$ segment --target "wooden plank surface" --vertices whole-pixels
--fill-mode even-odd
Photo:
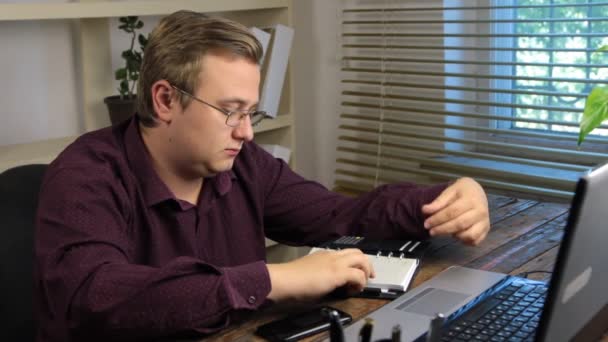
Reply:
[[[524,264],[554,247],[558,246],[563,236],[563,218],[567,215],[563,214],[555,219],[539,226],[505,243],[473,261],[466,264],[467,267],[503,273],[509,273]]]
[[[530,272],[528,278],[538,280],[545,281],[549,281],[551,277],[551,273],[553,270],[554,263],[557,257],[559,246],[557,246],[552,248],[544,253],[534,258],[526,263],[515,269],[510,272],[511,275],[519,275],[525,272]]]

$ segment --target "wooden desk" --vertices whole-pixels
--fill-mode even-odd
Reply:
[[[450,238],[433,239],[429,250],[413,283],[414,287],[452,265],[460,265],[468,267],[516,275],[522,272],[537,271],[552,271],[557,254],[558,247],[563,235],[563,230],[566,223],[569,204],[549,203],[490,195],[489,200],[491,212],[492,229],[485,241],[477,247],[468,247]],[[257,326],[286,314],[286,308],[278,307],[268,311],[256,314],[243,323],[211,337],[213,340],[232,341],[262,341],[254,336],[253,332]],[[327,301],[328,304],[352,314],[354,320],[361,319],[374,310],[389,302],[385,300],[351,298],[344,300]],[[533,273],[529,278],[549,281],[551,275],[547,273]],[[309,338],[309,341],[319,340],[323,335]],[[608,342],[608,335],[601,340]]]

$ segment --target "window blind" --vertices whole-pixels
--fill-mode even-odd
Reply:
[[[342,2],[341,19],[341,107],[336,178],[336,187],[345,191],[367,191],[381,184],[399,181],[433,183],[465,176],[474,177],[490,191],[567,201],[572,195],[579,175],[608,160],[608,126],[603,126],[592,133],[580,148],[576,145],[579,121],[587,94],[593,87],[604,85],[608,76],[603,53],[593,52],[600,46],[608,43],[608,2],[585,0],[573,1],[549,0],[421,1],[409,0],[389,1],[350,0]]]

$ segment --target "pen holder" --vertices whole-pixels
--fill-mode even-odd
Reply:
[[[339,313],[335,310],[329,310],[328,315],[330,323],[330,342],[344,342],[344,333]]]

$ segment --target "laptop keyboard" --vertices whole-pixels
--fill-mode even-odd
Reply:
[[[529,284],[518,282],[513,282],[476,305],[470,310],[446,325],[440,341],[521,341],[534,341],[535,332],[539,322],[548,287],[542,284]]]

